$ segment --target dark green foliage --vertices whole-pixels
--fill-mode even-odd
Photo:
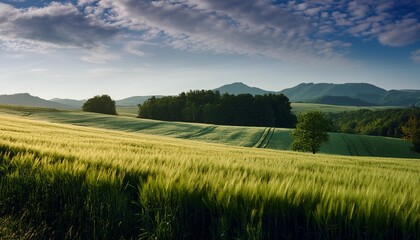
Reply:
[[[409,141],[413,143],[413,148],[416,152],[420,152],[420,115],[415,116],[413,114],[407,122],[402,128],[402,130],[404,134],[404,138]]]
[[[292,135],[294,138],[291,148],[295,151],[304,151],[311,152],[314,154],[319,151],[320,147],[323,143],[328,142],[329,138],[328,132],[330,129],[330,125],[324,114],[318,111],[310,111],[303,114],[298,115],[298,122],[295,129],[292,131]]]
[[[367,110],[352,111],[332,114],[328,114],[328,118],[333,122],[333,131],[348,133],[352,133],[370,135],[393,137],[399,138],[403,137],[402,126],[407,122],[411,115],[419,117],[420,115],[420,108],[407,108],[403,109],[388,109],[375,111]]]
[[[116,112],[115,101],[110,98],[111,97],[107,95],[103,95],[99,96],[99,95],[87,100],[83,105],[82,110],[87,112],[91,112],[107,114],[116,115]]]
[[[224,94],[222,95],[218,92],[199,90],[180,94],[177,96],[173,96],[158,98],[152,97],[144,103],[139,106],[139,117],[159,120],[207,123],[226,125],[255,126],[288,127],[292,127],[296,121],[295,117],[291,112],[291,107],[288,98],[281,94],[272,94],[260,95],[242,94],[236,95]]]

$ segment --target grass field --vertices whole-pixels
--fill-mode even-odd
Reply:
[[[397,106],[373,106],[369,107],[349,106],[343,106],[323,104],[311,103],[291,103],[293,113],[297,114],[311,110],[312,111],[320,111],[326,113],[335,113],[347,111],[355,111],[364,109],[375,110],[382,110],[392,108],[402,108]],[[138,106],[124,107],[117,107],[117,111],[119,115],[124,116],[136,117],[138,114]]]
[[[238,147],[128,132],[45,122],[2,113],[0,119],[0,238],[8,239],[24,238],[89,239],[295,239],[299,238],[310,239],[418,239],[420,235],[420,161],[405,159],[350,157],[319,154],[316,155],[264,149]],[[265,140],[278,129],[266,129],[259,144],[265,145]]]
[[[288,150],[292,141],[291,133],[291,129],[273,129],[256,127],[219,126],[215,125],[186,123],[157,121],[124,116],[114,116],[81,112],[67,111],[59,111],[47,109],[13,107],[15,108],[0,107],[0,112],[22,116],[34,119],[40,119],[60,123],[103,128],[108,129],[142,133],[187,139],[238,146],[266,148],[280,150]],[[379,157],[420,158],[420,154],[414,152],[410,149],[411,143],[399,139],[370,136],[335,133],[330,133],[331,141],[322,147],[320,153],[335,154],[353,156],[375,156]]]
[[[392,108],[400,108],[402,107],[394,106],[372,106],[368,107],[352,106],[346,106],[330,105],[326,104],[308,103],[291,103],[292,108],[292,112],[296,114],[303,112],[310,111],[308,110],[315,111],[320,111],[326,113],[335,113],[347,111],[355,111],[364,109],[373,110],[382,110]]]

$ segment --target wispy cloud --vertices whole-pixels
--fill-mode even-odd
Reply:
[[[57,48],[83,49],[90,52],[80,57],[81,60],[93,63],[104,63],[117,59],[119,54],[111,53],[100,48],[106,45],[115,45],[123,52],[142,57],[147,56],[143,47],[143,42],[156,42],[162,45],[176,49],[194,52],[208,52],[220,54],[234,54],[260,56],[291,62],[324,59],[335,60],[344,58],[351,47],[346,37],[351,36],[367,40],[375,39],[382,45],[396,47],[412,44],[420,40],[420,23],[416,13],[419,8],[417,3],[402,1],[398,3],[391,1],[338,1],[326,0],[302,1],[284,1],[276,4],[268,0],[249,1],[239,0],[158,0],[154,1],[144,0],[80,0],[66,3],[55,2],[37,7],[17,8],[0,2],[0,48],[12,51],[36,51],[40,52]],[[394,14],[393,7],[398,4],[406,8],[404,14]]]
[[[44,68],[32,68],[34,69],[30,69],[26,72],[31,73],[43,73],[48,72],[51,70]]]
[[[101,77],[108,76],[114,74],[119,74],[123,72],[123,69],[115,68],[96,68],[88,70],[89,75],[92,77]]]
[[[420,64],[420,49],[417,50],[412,52],[410,57],[412,60],[414,62],[418,64]]]
[[[90,50],[86,51],[86,55],[80,57],[81,60],[86,62],[98,64],[104,64],[110,61],[119,59],[120,57],[119,55],[111,52],[104,46],[100,46]]]

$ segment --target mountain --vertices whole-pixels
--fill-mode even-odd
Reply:
[[[55,99],[51,99],[50,101],[66,105],[72,108],[79,109],[81,108],[86,101],[87,100],[81,100],[67,99],[53,98]]]
[[[420,91],[414,90],[390,90],[385,94],[381,97],[379,101],[384,105],[388,105],[407,106],[420,106]]]
[[[56,102],[50,101],[34,96],[31,95],[27,93],[18,93],[20,94],[6,95],[0,95],[0,104],[15,105],[27,106],[36,107],[54,108],[63,109],[67,109],[72,108],[64,104]]]
[[[239,82],[235,82],[235,83],[224,85],[218,88],[212,90],[214,91],[218,91],[222,94],[227,93],[236,95],[239,94],[244,94],[248,93],[254,95],[262,95],[270,93],[274,93],[276,92],[264,90],[256,87],[251,87],[243,83]]]
[[[291,102],[306,102],[326,96],[343,97],[348,97],[377,105],[398,106],[420,106],[420,90],[392,90],[388,91],[371,84],[363,83],[347,83],[343,84],[321,83],[316,84],[312,83],[303,83],[291,88],[285,89],[280,92],[284,94],[289,98]]]
[[[153,96],[134,96],[132,97],[131,97],[119,100],[116,101],[116,105],[119,106],[136,106],[139,104],[141,104]],[[161,95],[156,95],[155,98],[164,97]]]
[[[324,96],[311,100],[307,102],[314,103],[325,104],[343,106],[373,106],[377,104],[375,104],[369,103],[365,101],[358,99],[350,97],[344,96]]]
[[[370,102],[366,100],[357,96],[363,95],[367,98],[370,96],[380,96],[386,93],[387,91],[383,89],[370,84],[364,83],[347,83],[343,84],[321,83],[316,84],[312,83],[303,83],[291,88],[285,89],[280,92],[284,94],[293,102],[306,101],[324,96],[345,96],[354,98],[358,98],[365,101]]]

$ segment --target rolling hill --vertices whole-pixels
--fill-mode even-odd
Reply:
[[[276,141],[285,142],[274,130],[248,128],[251,134],[256,131],[254,148],[247,148],[165,137],[135,132],[127,132],[43,121],[31,118],[0,113],[0,213],[0,239],[216,239],[420,239],[420,215],[419,188],[420,161],[416,159],[358,157],[301,153],[257,148],[267,145],[266,139],[273,135]],[[367,151],[375,151],[375,146],[357,140],[359,144],[352,144],[351,136],[345,136],[350,144],[341,146],[357,153],[367,145]],[[201,131],[189,131],[198,137],[208,131],[212,132],[212,126],[203,125]],[[102,122],[107,120],[100,115],[86,114],[82,116]],[[237,139],[242,136],[218,132],[219,136]],[[171,129],[154,125],[164,133]],[[340,140],[342,135],[332,136],[334,142]],[[122,119],[112,119],[120,121],[117,126],[124,126]],[[334,151],[340,151],[339,146],[333,146]],[[182,128],[174,131],[182,135]]]
[[[13,105],[25,106],[38,107],[54,108],[63,109],[68,109],[73,107],[70,106],[62,103],[51,101],[46,100],[35,96],[33,96],[27,93],[17,93],[19,94],[7,95],[0,95],[0,104]]]
[[[222,126],[216,125],[161,121],[142,119],[130,117],[106,115],[74,111],[52,111],[48,109],[42,109],[18,108],[8,109],[7,106],[0,106],[0,113],[12,114],[22,116],[27,116],[34,119],[39,119],[57,123],[63,123],[82,126],[141,133],[206,142],[245,147],[263,148],[279,150],[289,150],[292,139],[290,135],[291,129],[255,127]],[[420,154],[411,151],[409,142],[394,138],[335,133],[331,133],[331,141],[322,147],[320,152],[329,154],[386,157],[415,158],[420,158]]]
[[[141,104],[150,98],[154,96],[151,95],[149,96],[136,96],[125,98],[120,100],[116,100],[116,104],[117,106],[128,107],[136,106],[139,104]],[[156,98],[162,97],[162,95],[155,95]]]
[[[87,100],[82,100],[66,99],[55,98],[50,100],[50,101],[55,102],[69,106],[76,109],[80,109],[86,101]]]

